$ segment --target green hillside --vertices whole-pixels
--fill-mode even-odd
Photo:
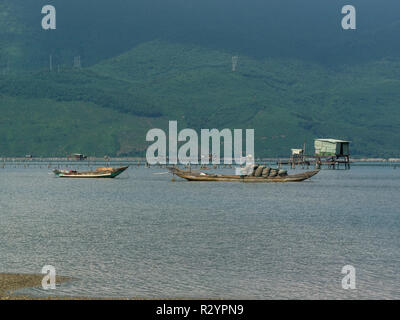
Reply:
[[[16,156],[30,153],[38,156],[61,155],[72,152],[81,152],[93,155],[135,155],[144,156],[146,147],[145,137],[147,130],[156,127],[167,128],[168,120],[178,120],[179,128],[256,128],[256,156],[288,156],[290,148],[301,147],[305,141],[310,148],[315,137],[332,137],[352,140],[352,154],[359,156],[399,156],[400,126],[400,59],[383,59],[353,66],[331,68],[321,64],[292,59],[267,58],[263,59],[240,56],[236,73],[232,71],[231,60],[232,54],[223,50],[214,50],[201,46],[160,41],[151,41],[140,45],[121,55],[82,69],[56,68],[51,72],[43,70],[20,73],[8,73],[0,75],[0,155]]]

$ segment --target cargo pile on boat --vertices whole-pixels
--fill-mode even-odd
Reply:
[[[276,169],[271,168],[263,166],[264,165],[254,165],[253,168],[253,170],[250,176],[259,177],[265,177],[265,178],[269,177],[273,178],[272,177],[280,176],[283,177],[288,175],[286,170]]]

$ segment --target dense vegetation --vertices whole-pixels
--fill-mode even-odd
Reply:
[[[317,137],[332,137],[352,140],[351,153],[358,156],[399,157],[400,125],[400,58],[397,45],[393,40],[399,25],[388,11],[385,21],[359,22],[366,27],[354,34],[335,31],[340,21],[340,0],[323,6],[312,0],[313,9],[326,14],[313,20],[308,6],[300,7],[294,2],[284,14],[279,10],[285,1],[249,1],[245,8],[237,2],[226,2],[204,1],[200,4],[171,0],[166,8],[158,1],[115,1],[111,11],[100,1],[86,0],[77,11],[78,1],[53,1],[58,11],[58,29],[53,33],[40,31],[40,1],[0,0],[0,136],[0,155],[64,155],[73,151],[99,155],[144,155],[146,147],[145,137],[147,130],[156,127],[167,128],[168,120],[178,120],[179,128],[256,128],[256,156],[288,156],[291,148],[301,147],[306,141],[309,151],[313,151],[313,139]],[[371,17],[374,13],[368,0],[360,3],[360,11]],[[74,55],[82,55],[83,68],[71,68]],[[239,55],[237,71],[232,73],[231,55]],[[53,72],[48,71],[48,54],[53,54]],[[112,13],[125,12],[117,21]],[[302,13],[304,24],[295,23]],[[261,14],[261,9],[265,9],[265,21]],[[74,15],[74,19],[67,20],[66,15]],[[322,28],[313,28],[314,24],[321,24]],[[38,14],[32,14],[35,10],[39,3]]]

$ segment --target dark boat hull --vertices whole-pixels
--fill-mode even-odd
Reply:
[[[170,171],[174,174],[180,177],[189,181],[212,181],[239,182],[262,183],[285,182],[299,182],[304,181],[316,175],[320,171],[318,170],[310,171],[298,174],[293,175],[270,177],[263,177],[245,176],[208,174],[204,174],[185,171],[180,170],[175,168],[171,168]]]

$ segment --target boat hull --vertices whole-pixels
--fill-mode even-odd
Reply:
[[[262,183],[293,182],[299,182],[304,181],[316,175],[320,171],[318,170],[310,171],[298,174],[293,175],[270,177],[262,177],[246,176],[224,175],[214,175],[208,174],[204,175],[197,173],[190,172],[184,171],[174,168],[170,169],[172,173],[180,177],[189,181],[207,181],[234,182]]]
[[[103,171],[77,172],[68,172],[56,170],[52,171],[60,178],[64,178],[83,179],[102,179],[107,178],[111,179],[116,177],[122,173],[127,169],[128,169],[128,166],[124,167],[123,167],[107,171]]]

